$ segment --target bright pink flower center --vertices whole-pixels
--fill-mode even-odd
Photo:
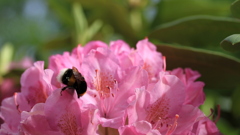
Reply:
[[[100,97],[103,99],[110,97],[111,95],[114,96],[114,94],[110,91],[114,89],[115,89],[116,83],[116,81],[110,73],[102,72],[98,70],[94,70],[96,71],[96,76],[94,82],[95,89],[99,92]]]
[[[154,129],[156,129],[160,130],[162,128],[168,128],[167,134],[165,135],[169,135],[174,132],[177,126],[177,120],[179,116],[179,115],[176,114],[175,118],[171,118],[167,116],[169,113],[169,101],[170,99],[165,96],[163,96],[157,100],[147,108],[147,113],[146,120],[150,122],[152,125]]]

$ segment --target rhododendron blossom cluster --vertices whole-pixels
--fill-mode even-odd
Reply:
[[[72,52],[65,52],[61,55],[57,54],[50,57],[48,69],[44,69],[44,62],[40,61],[36,62],[21,75],[21,92],[15,93],[12,97],[4,99],[1,106],[1,117],[4,121],[0,130],[0,134],[52,135],[88,135],[109,134],[132,135],[203,135],[207,134],[216,135],[220,133],[215,124],[197,108],[204,103],[205,97],[203,90],[204,83],[196,80],[200,77],[199,73],[188,68],[184,69],[178,68],[171,71],[166,71],[165,57],[156,50],[156,46],[148,41],[148,39],[140,40],[136,45],[136,49],[132,48],[122,40],[113,41],[108,45],[100,41],[93,41],[88,43],[83,47],[79,46],[74,48]],[[76,67],[84,77],[87,84],[87,91],[82,97],[78,98],[75,90],[69,88],[61,92],[62,89],[65,85],[57,81],[56,78],[62,69]]]

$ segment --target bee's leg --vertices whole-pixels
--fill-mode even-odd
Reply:
[[[69,86],[64,87],[62,88],[60,93],[62,97],[62,91],[63,91]]]
[[[62,91],[63,91],[68,88],[72,89],[74,88],[70,86],[66,86],[62,88],[60,93],[62,97]]]

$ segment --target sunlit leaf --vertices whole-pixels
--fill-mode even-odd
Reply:
[[[230,36],[229,36],[222,41],[221,44],[222,48],[228,51],[233,52],[239,52],[240,50],[240,34],[234,34]]]
[[[231,4],[231,9],[232,15],[238,18],[240,18],[240,0],[237,0]]]
[[[205,94],[206,94],[206,98],[203,105],[200,107],[201,111],[206,115],[210,115],[211,111],[210,113],[210,108],[214,108],[216,104],[216,98],[219,96],[219,92],[218,94],[217,92],[210,89],[208,89],[204,88]],[[218,96],[216,96],[217,94]]]
[[[201,76],[200,80],[203,80],[206,84],[206,88],[222,90],[227,90],[235,88],[239,83],[240,81],[240,60],[230,57],[227,55],[220,53],[199,49],[195,49],[187,47],[180,47],[168,45],[157,45],[158,51],[162,52],[162,54],[166,56],[167,60],[167,69],[171,69],[179,67],[189,67],[200,72],[202,76]],[[225,92],[229,94],[229,90]]]
[[[6,44],[5,43],[1,49],[0,54],[0,76],[4,75],[9,69],[10,63],[11,63],[14,50],[13,46],[11,45],[13,44],[7,43]]]

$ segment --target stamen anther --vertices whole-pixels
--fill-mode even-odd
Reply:
[[[173,125],[170,125],[166,134],[167,135],[171,135],[175,130],[177,126],[177,121],[179,117],[178,113],[177,115],[176,113],[175,118]]]

